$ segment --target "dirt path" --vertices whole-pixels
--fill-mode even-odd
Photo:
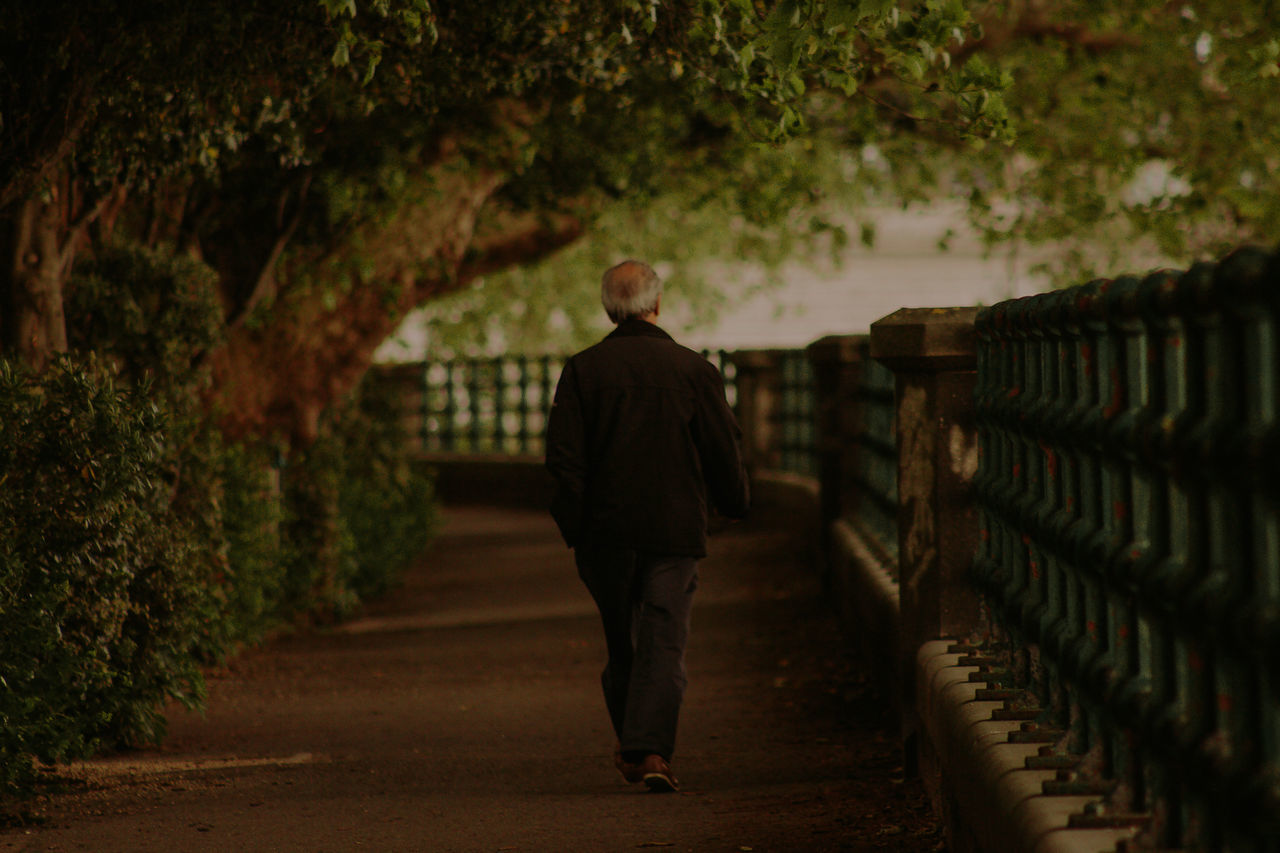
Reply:
[[[895,740],[843,657],[818,585],[784,534],[761,526],[740,525],[713,541],[713,555],[703,563],[689,657],[690,682],[674,768],[685,787],[679,795],[653,795],[623,782],[610,765],[612,741],[597,684],[604,653],[596,615],[550,522],[543,514],[504,510],[450,509],[442,537],[399,590],[341,629],[285,639],[244,657],[211,683],[206,717],[175,711],[164,748],[92,762],[74,771],[82,781],[69,792],[35,804],[45,823],[0,833],[0,851],[617,851],[647,848],[693,851],[937,850],[941,839],[917,783],[901,781]]]

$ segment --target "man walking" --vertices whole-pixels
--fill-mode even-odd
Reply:
[[[614,764],[628,782],[644,782],[652,791],[675,791],[679,785],[669,769],[686,681],[684,655],[699,558],[705,556],[709,505],[732,519],[746,515],[749,491],[740,451],[740,430],[726,402],[721,374],[699,354],[681,346],[656,325],[663,284],[651,267],[638,261],[625,261],[603,274],[602,303],[617,328],[597,344],[570,358],[560,377],[548,425],[546,464],[557,485],[551,511],[567,544],[574,549],[578,571],[601,613],[608,653],[602,681],[606,705],[617,737]]]

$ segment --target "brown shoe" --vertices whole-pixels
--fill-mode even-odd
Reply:
[[[623,757],[620,744],[615,745],[614,756],[614,763],[616,768],[627,782],[633,784],[642,781],[643,777],[642,765],[626,761]]]
[[[657,754],[649,754],[640,766],[642,780],[651,792],[657,793],[664,792],[674,792],[679,790],[679,783],[672,773],[667,761]]]

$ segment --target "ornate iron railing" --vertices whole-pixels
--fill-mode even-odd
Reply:
[[[856,449],[852,457],[852,470],[846,473],[854,494],[851,501],[853,512],[863,533],[871,537],[887,559],[885,563],[896,571],[898,548],[897,515],[898,506],[896,433],[895,428],[895,378],[893,372],[877,362],[867,359],[861,365],[861,374],[850,405],[856,414],[856,427],[852,442]]]
[[[1039,710],[1036,736],[1046,744],[1037,766],[1060,768],[1045,791],[1106,795],[1105,806],[1072,819],[1076,825],[1106,825],[1143,820],[1145,847],[1243,851],[1280,851],[1280,256],[1244,249],[1219,263],[1108,281],[998,304],[978,315],[979,373],[976,401],[982,456],[976,483],[983,524],[974,575],[1008,644],[1001,648],[1011,685],[1029,690]]]
[[[404,402],[402,414],[408,433],[416,438],[419,452],[430,453],[506,456],[538,455],[543,454],[547,414],[565,359],[558,357],[504,356],[382,366],[375,370],[372,381],[395,383]],[[723,351],[703,351],[703,355],[722,372],[730,405],[736,400],[735,368]]]
[[[780,441],[778,449],[779,469],[786,472],[810,476],[817,474],[816,432],[815,427],[815,395],[813,370],[805,350],[784,350],[779,353],[779,405],[777,411]]]

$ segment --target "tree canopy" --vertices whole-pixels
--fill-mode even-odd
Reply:
[[[154,0],[50,0],[11,5],[0,22],[0,222],[5,261],[0,279],[0,347],[36,367],[66,345],[64,301],[75,256],[119,241],[189,253],[212,267],[225,319],[224,339],[201,357],[212,369],[211,399],[233,431],[309,438],[323,409],[359,379],[378,345],[413,307],[490,274],[540,261],[582,238],[605,211],[679,210],[654,222],[690,246],[750,258],[780,258],[799,238],[844,239],[835,226],[869,198],[914,203],[960,196],[989,240],[1063,243],[1066,266],[1082,275],[1118,248],[1149,240],[1171,258],[1217,252],[1240,241],[1273,239],[1280,221],[1279,42],[1270,30],[1276,3],[1019,0],[1010,4],[949,0],[482,0],[239,0],[177,4]]]

